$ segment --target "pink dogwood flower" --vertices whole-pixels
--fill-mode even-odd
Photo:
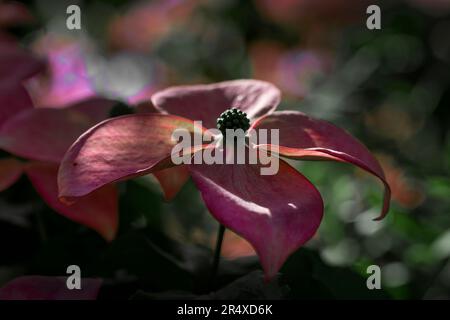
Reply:
[[[108,186],[99,190],[72,206],[65,205],[59,201],[56,179],[59,164],[66,150],[85,130],[109,116],[109,111],[114,102],[99,98],[80,102],[64,109],[42,108],[33,108],[31,102],[26,109],[16,113],[0,126],[0,148],[14,156],[22,158],[8,157],[0,159],[0,171],[6,171],[7,175],[0,177],[0,192],[14,183],[23,173],[27,175],[36,190],[45,202],[58,213],[74,221],[87,226],[97,231],[107,240],[113,240],[117,230],[117,192],[115,186]],[[3,110],[6,105],[1,105]]]
[[[73,206],[67,206],[59,201],[56,179],[59,163],[68,147],[87,129],[97,123],[109,117],[109,112],[115,101],[99,98],[94,98],[77,102],[68,106],[64,109],[36,108],[28,92],[21,83],[41,72],[46,68],[43,59],[38,58],[15,45],[0,45],[0,149],[8,152],[10,155],[0,158],[0,192],[11,186],[25,173],[37,191],[48,205],[63,216],[96,230],[107,240],[113,240],[117,230],[117,192],[114,186],[109,186],[94,193]]]
[[[22,88],[23,109],[18,112],[11,110],[8,114],[5,106],[14,106],[14,104],[3,104],[0,94],[0,110],[8,115],[7,120],[0,124],[0,149],[8,152],[11,156],[0,158],[0,192],[10,187],[25,173],[34,187],[43,200],[55,211],[73,221],[86,226],[98,232],[105,240],[110,241],[115,238],[118,227],[118,193],[115,185],[105,186],[85,197],[73,205],[67,205],[61,202],[58,197],[57,174],[60,161],[68,148],[82,133],[94,125],[111,116],[111,111],[118,102],[100,97],[91,98],[60,109],[50,108],[34,108],[26,91]],[[136,106],[136,112],[152,112],[147,104],[142,103]],[[163,190],[167,190],[166,184],[163,176],[157,177]],[[16,104],[20,96],[18,93],[14,100]]]
[[[0,192],[10,187],[25,173],[43,200],[58,213],[73,221],[86,226],[96,231],[109,242],[115,237],[118,227],[118,201],[117,190],[113,185],[100,189],[76,204],[69,206],[59,201],[56,179],[58,167],[63,155],[70,145],[86,130],[97,123],[111,116],[111,108],[119,102],[99,97],[87,75],[87,71],[81,48],[76,43],[55,37],[42,38],[38,50],[41,58],[12,44],[0,44],[0,149],[11,154],[0,159]],[[153,87],[147,87],[133,96],[125,97],[126,103],[132,106],[139,113],[156,111],[147,101]],[[163,173],[157,177],[164,191],[170,193],[169,182],[165,182]]]
[[[313,119],[298,111],[275,111],[280,99],[280,91],[268,82],[252,80],[237,80],[213,84],[173,87],[154,94],[150,100],[161,113],[130,115],[107,120],[95,126],[83,134],[70,148],[62,160],[58,176],[59,196],[66,201],[74,201],[115,182],[151,173],[157,175],[162,173],[172,186],[172,194],[179,190],[185,181],[191,176],[211,214],[222,224],[247,240],[254,248],[259,257],[267,279],[272,279],[288,257],[314,235],[320,224],[323,213],[323,203],[320,193],[303,175],[283,160],[279,158],[279,171],[274,175],[260,175],[261,164],[196,164],[175,166],[171,159],[171,152],[176,142],[170,138],[174,130],[183,128],[194,132],[194,121],[201,121],[206,128],[216,127],[216,118],[226,109],[237,108],[247,114],[251,125],[250,129],[280,129],[278,150],[269,144],[256,146],[262,150],[278,151],[274,156],[308,160],[331,160],[355,165],[379,178],[385,185],[384,204],[378,219],[383,218],[389,210],[390,192],[381,167],[365,146],[346,132],[325,121]],[[192,152],[202,152],[203,146],[197,146]]]

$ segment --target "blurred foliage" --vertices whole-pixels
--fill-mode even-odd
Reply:
[[[327,25],[327,21],[315,21],[312,25],[294,24],[273,19],[260,8],[261,1],[197,1],[183,14],[172,16],[162,9],[149,15],[148,26],[163,31],[152,35],[144,49],[111,47],[111,20],[126,14],[141,2],[114,0],[69,1],[82,7],[83,30],[70,32],[65,27],[67,1],[36,0],[26,2],[37,18],[34,24],[9,30],[25,44],[32,43],[51,31],[90,45],[91,72],[100,62],[105,63],[109,79],[122,80],[140,87],[150,80],[158,87],[180,84],[219,81],[263,75],[282,89],[285,94],[281,108],[299,110],[333,122],[346,129],[362,141],[378,156],[393,190],[392,208],[386,219],[380,222],[373,221],[381,204],[381,188],[368,176],[345,165],[325,162],[291,162],[318,187],[325,201],[325,218],[315,238],[293,255],[282,268],[277,289],[281,297],[292,298],[433,299],[450,297],[450,49],[448,39],[450,28],[449,10],[432,10],[420,1],[383,1],[382,6],[382,31],[369,31],[365,26],[365,11],[352,21]],[[100,276],[107,279],[99,298],[138,298],[203,297],[209,293],[207,282],[217,224],[210,216],[190,181],[171,203],[164,202],[159,189],[150,179],[142,178],[120,184],[120,228],[118,238],[108,245],[95,233],[60,216],[43,204],[25,177],[0,195],[0,285],[20,274],[62,275],[70,264],[81,265],[83,276]],[[259,268],[256,257],[223,258],[213,290],[233,286],[236,280]],[[280,63],[291,51],[325,53],[327,68],[317,68],[300,59],[300,69],[285,67]],[[383,290],[366,290],[366,267],[372,264],[381,266],[383,274]],[[120,68],[109,68],[118,56],[125,61],[126,76]],[[277,81],[284,77],[297,79],[294,90]],[[153,25],[157,15],[167,18],[168,26]],[[269,70],[258,70],[257,58],[268,64]],[[99,72],[91,75],[101,84],[106,75]],[[260,274],[251,273],[249,283],[260,282]],[[156,65],[164,71],[160,73],[144,74]],[[267,52],[257,51],[259,43],[264,43]],[[123,106],[112,111],[124,113]],[[190,1],[178,1],[182,7]],[[132,33],[144,32],[140,30],[127,30]]]

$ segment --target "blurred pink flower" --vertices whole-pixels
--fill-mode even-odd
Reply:
[[[62,215],[74,221],[87,226],[97,231],[107,240],[113,240],[117,230],[117,192],[114,186],[109,186],[98,190],[74,205],[68,206],[60,202],[58,198],[57,181],[57,174],[59,163],[68,147],[76,140],[78,136],[91,126],[108,117],[111,108],[114,102],[103,99],[91,99],[63,109],[43,108],[33,108],[31,101],[28,108],[12,115],[0,127],[0,148],[15,156],[21,157],[27,161],[4,158],[0,160],[0,171],[9,170],[10,174],[0,178],[1,191],[14,183],[23,173],[27,175],[35,189],[49,206]],[[0,103],[3,110],[4,105]],[[26,90],[21,93],[26,94]]]
[[[338,41],[341,37],[342,29],[349,26],[357,25],[365,29],[366,17],[367,19],[366,9],[371,4],[376,4],[378,1],[362,0],[282,0],[278,1],[268,0],[253,0],[257,8],[265,18],[273,21],[281,25],[287,26],[291,31],[297,31],[303,48],[324,48],[327,50],[335,50]]]
[[[194,132],[194,121],[201,121],[205,127],[215,127],[217,116],[233,106],[247,113],[253,129],[280,129],[279,153],[271,156],[284,156],[292,159],[329,160],[353,164],[379,178],[385,185],[384,201],[379,220],[387,214],[390,200],[390,191],[379,163],[363,145],[349,134],[327,122],[313,119],[300,112],[292,111],[274,112],[280,100],[280,91],[274,86],[265,82],[253,80],[236,80],[216,84],[175,87],[164,90],[152,96],[152,102],[161,113],[131,115],[107,120],[85,132],[68,150],[61,164],[58,179],[60,197],[66,201],[80,200],[99,189],[121,180],[165,170],[167,176],[174,175],[172,187],[179,190],[190,174],[200,192],[206,205],[213,216],[223,225],[244,238],[253,246],[259,257],[267,279],[273,278],[287,258],[291,254],[312,237],[320,224],[323,212],[323,203],[320,193],[305,177],[283,160],[279,159],[279,172],[270,176],[260,174],[261,164],[214,164],[210,165],[200,164],[174,166],[171,160],[172,149],[177,143],[171,139],[173,131],[181,128]],[[181,180],[176,170],[188,170],[188,174]],[[265,144],[256,147],[274,152],[273,146]],[[205,145],[195,145],[193,152],[203,149]],[[202,132],[207,133],[205,128],[199,128]]]
[[[29,80],[26,84],[28,90],[36,107],[45,107],[60,108],[96,95],[93,84],[89,76],[82,48],[77,42],[54,35],[46,35],[38,40],[34,47],[35,53],[48,61],[48,65],[47,72],[39,75]]]
[[[242,257],[253,256],[257,254],[249,242],[244,239],[233,232],[225,232],[223,242],[221,250],[221,256],[230,259],[234,259]]]
[[[422,204],[425,199],[425,193],[419,184],[409,177],[403,169],[395,163],[394,159],[393,159],[387,155],[379,155],[378,158],[384,169],[386,175],[386,179],[391,187],[392,195],[392,199],[404,207],[411,209],[415,208],[421,204]]]
[[[93,125],[108,117],[111,108],[116,102],[100,98],[92,98],[69,106],[63,109],[41,108],[34,108],[33,103],[30,96],[21,83],[24,80],[43,70],[45,66],[41,60],[15,46],[0,46],[0,148],[25,160],[20,160],[10,157],[0,159],[0,181],[0,192],[16,182],[23,173],[27,175],[37,191],[48,205],[61,214],[72,220],[85,225],[99,232],[105,239],[110,240],[114,238],[117,228],[117,190],[113,187],[106,187],[73,206],[66,206],[59,201],[56,179],[59,162],[67,149],[76,139],[80,134]]]
[[[253,78],[271,82],[279,86],[283,93],[297,97],[304,97],[310,93],[316,80],[330,72],[332,68],[332,60],[331,55],[322,50],[316,49],[285,49],[278,44],[270,42],[258,42],[251,46],[250,52],[253,69]]]
[[[180,23],[189,16],[191,12],[199,0],[158,0],[154,1],[148,1],[137,5],[131,8],[128,12],[113,19],[109,26],[109,44],[112,49],[117,50],[149,51],[153,43],[162,37],[176,25]]]
[[[327,25],[339,23],[348,23],[356,20],[365,21],[366,13],[366,9],[369,4],[375,4],[374,1],[364,0],[277,0],[254,0],[257,7],[265,16],[277,22],[290,24],[294,26],[304,26],[318,24],[322,24]]]
[[[25,173],[41,197],[49,206],[62,215],[72,220],[95,230],[110,242],[115,236],[118,225],[117,191],[115,186],[109,186],[98,191],[81,201],[69,206],[59,201],[56,180],[58,166],[66,150],[85,130],[110,116],[111,109],[118,101],[102,98],[93,89],[87,74],[80,47],[73,42],[56,37],[46,37],[39,41],[36,50],[44,55],[48,61],[47,74],[42,74],[46,66],[42,60],[14,45],[0,45],[0,148],[15,156],[20,157],[27,161],[18,160],[12,157],[0,158],[0,192],[13,184]],[[150,101],[150,95],[156,90],[153,84],[145,87],[134,95],[127,98],[126,103],[130,105],[136,113],[156,112]],[[171,181],[162,173],[156,176],[167,197],[173,194]],[[21,85],[25,80],[28,91]],[[74,80],[66,82],[67,75]],[[34,98],[35,105],[30,96]]]
[[[9,27],[24,24],[28,24],[34,21],[34,18],[31,13],[28,9],[25,4],[15,1],[0,1],[0,28]]]

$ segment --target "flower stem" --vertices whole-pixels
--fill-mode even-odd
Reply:
[[[209,285],[210,289],[212,289],[214,285],[214,283],[218,270],[219,263],[220,259],[222,243],[223,243],[223,239],[225,231],[226,228],[221,224],[219,226],[218,236],[217,234],[216,248],[215,249],[213,262],[211,272]]]

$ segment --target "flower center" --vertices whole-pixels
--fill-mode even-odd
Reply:
[[[217,128],[221,131],[224,136],[227,129],[235,130],[238,129],[242,129],[245,133],[249,129],[250,125],[250,121],[246,113],[236,108],[228,109],[222,113],[217,120]]]

